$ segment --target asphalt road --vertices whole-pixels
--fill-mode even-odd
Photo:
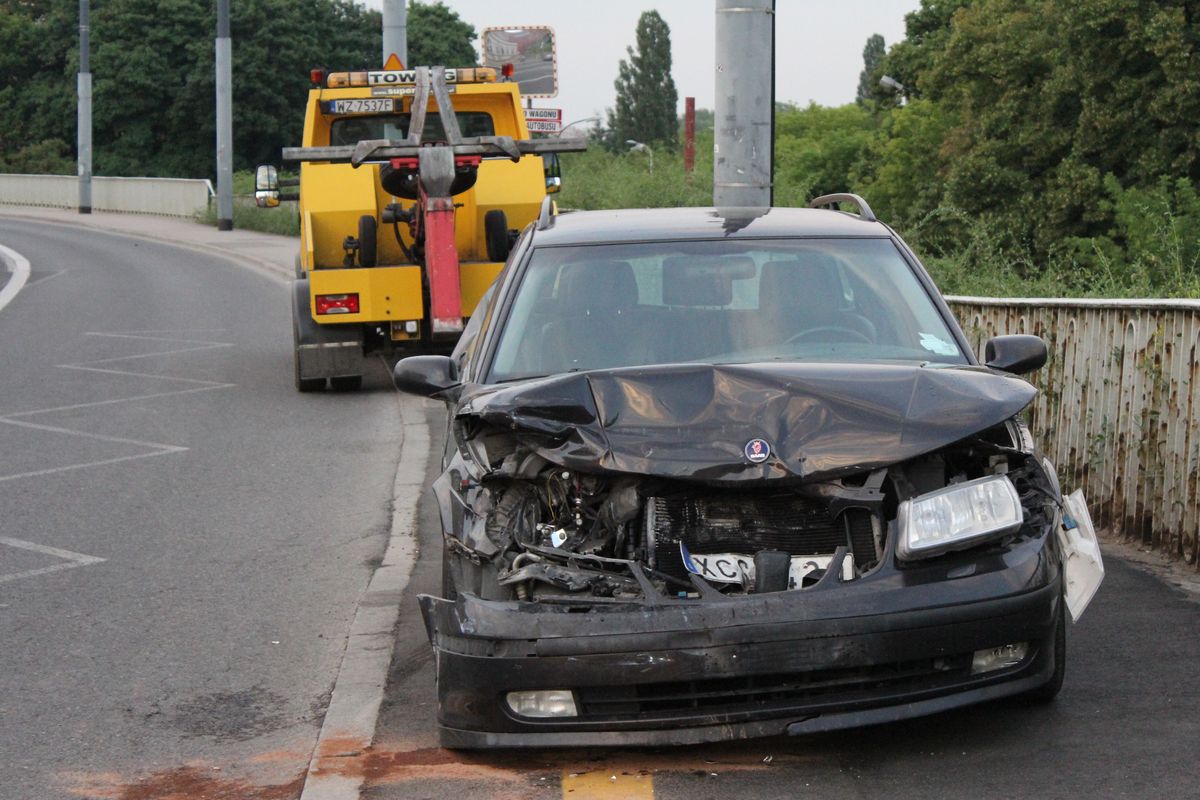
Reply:
[[[1106,581],[1084,617],[1070,629],[1066,686],[1052,706],[1030,706],[1011,699],[905,722],[829,734],[684,748],[532,750],[454,753],[436,745],[433,664],[423,627],[413,611],[416,593],[438,593],[440,545],[433,502],[421,502],[421,555],[405,598],[388,695],[374,749],[361,760],[369,800],[457,798],[659,798],[663,800],[794,800],[798,798],[1041,798],[1195,798],[1198,792],[1192,756],[1200,734],[1200,694],[1195,687],[1200,655],[1200,600],[1114,557],[1108,557]],[[432,413],[430,431],[444,431],[444,415]]]
[[[0,219],[0,242],[31,260],[30,281],[0,315],[0,795],[3,800],[175,797],[296,798],[346,640],[351,617],[387,536],[400,432],[397,399],[383,366],[377,364],[362,393],[298,395],[293,388],[288,298],[283,284],[207,254],[88,230]]]

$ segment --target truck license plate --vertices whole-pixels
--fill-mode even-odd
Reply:
[[[395,111],[395,100],[391,98],[352,98],[328,101],[326,113],[334,115],[391,113]]]

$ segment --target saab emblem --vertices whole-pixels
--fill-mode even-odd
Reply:
[[[747,459],[752,463],[758,464],[767,460],[770,455],[770,446],[764,439],[756,438],[751,440],[745,445],[744,452]]]

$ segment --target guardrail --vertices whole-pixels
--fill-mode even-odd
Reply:
[[[1031,377],[1041,391],[1031,407],[1031,425],[1066,482],[1084,489],[1096,523],[1198,567],[1197,539],[1200,528],[1200,352],[1200,300],[1118,300],[950,297],[949,302],[981,356],[984,341],[997,334],[1030,333],[1046,340],[1050,355],[1047,366]]]
[[[204,210],[215,193],[209,180],[140,177],[92,177],[92,209],[99,211],[110,211],[191,217]],[[78,178],[74,176],[51,175],[0,174],[0,204],[78,208]]]

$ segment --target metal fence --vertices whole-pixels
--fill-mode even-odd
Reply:
[[[155,214],[171,216],[191,217],[206,209],[214,190],[208,180],[137,177],[92,177],[92,206],[94,210]],[[77,208],[79,193],[78,177],[73,176],[45,175],[0,174],[0,204]]]
[[[1199,567],[1196,540],[1200,526],[1200,387],[1196,362],[1200,340],[1200,301],[1007,299],[956,297],[947,299],[980,354],[987,339],[1000,334],[1029,332],[1046,340],[1050,355],[1048,364],[1031,378],[1041,391],[1031,407],[1031,426],[1067,484],[1084,489],[1097,524]]]

